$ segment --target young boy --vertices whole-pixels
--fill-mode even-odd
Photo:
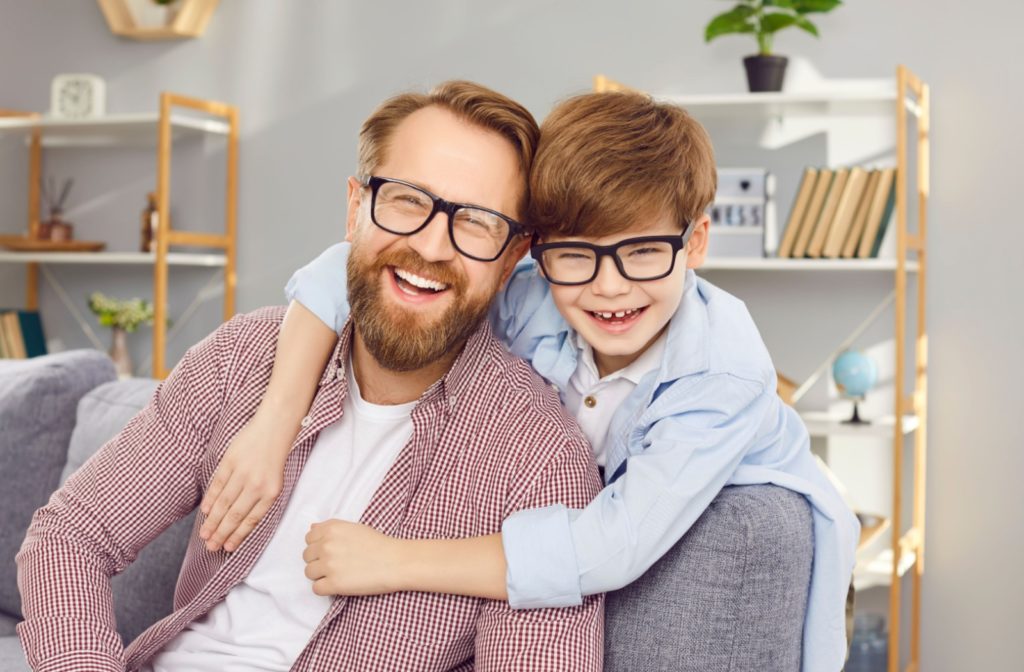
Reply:
[[[681,538],[725,485],[771,483],[802,493],[812,505],[815,549],[803,644],[805,670],[839,670],[845,657],[844,604],[853,568],[859,524],[813,461],[807,433],[797,414],[779,400],[772,361],[743,303],[694,274],[707,255],[708,208],[717,186],[713,150],[704,129],[682,110],[637,94],[588,94],[560,103],[545,121],[530,180],[529,224],[535,232],[530,262],[521,263],[491,311],[494,332],[556,387],[591,441],[607,487],[583,511],[558,506],[520,512],[505,520],[501,536],[457,540],[397,540],[355,524],[342,528],[333,557],[320,564],[335,568],[321,577],[338,594],[358,594],[418,590],[506,599],[517,608],[579,605],[582,596],[619,589],[639,577]],[[336,333],[347,318],[345,275],[347,245],[335,245],[291,279],[287,293],[297,300],[282,328],[278,355],[263,411],[227,453],[202,507],[210,516],[202,531],[211,548],[235,549],[275,496],[273,484],[261,491],[250,484],[277,477],[298,426],[279,420],[303,416]],[[429,226],[448,226],[443,213],[434,220]]]

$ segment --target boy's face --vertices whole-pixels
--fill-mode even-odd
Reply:
[[[597,276],[586,285],[549,285],[556,306],[565,319],[592,347],[600,375],[605,376],[632,363],[661,335],[679,306],[683,294],[686,269],[700,267],[706,256],[708,220],[706,216],[690,225],[695,227],[685,248],[677,253],[672,273],[661,279],[635,282],[621,275],[612,258],[608,256],[601,258]],[[666,214],[648,225],[634,227],[623,232],[601,238],[585,237],[545,237],[544,243],[580,241],[598,245],[611,245],[630,238],[661,235],[681,235],[680,226],[671,215]],[[614,313],[627,313],[620,317]]]

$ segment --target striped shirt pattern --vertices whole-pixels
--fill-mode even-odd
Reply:
[[[188,351],[145,408],[78,470],[34,517],[17,560],[25,620],[17,629],[34,670],[136,670],[193,621],[208,612],[248,573],[268,543],[320,431],[340,418],[347,389],[345,370],[353,326],[347,325],[323,374],[312,406],[287,460],[282,493],[247,540],[233,553],[207,551],[197,533],[205,518],[198,514],[177,583],[173,612],[123,648],[115,627],[109,578],[126,568],[149,541],[197,507],[229,442],[254,414],[268,383],[284,308],[274,307],[235,317]],[[447,374],[425,392],[412,412],[413,432],[360,520],[384,533],[405,538],[452,538],[500,532],[502,520],[517,510],[559,503],[581,509],[601,487],[586,440],[553,391],[524,362],[509,355],[483,324],[471,337]],[[380,596],[336,598],[291,669],[296,671],[533,670],[601,670],[603,648],[603,602],[600,596],[588,598],[579,607],[514,611],[504,602],[429,593],[400,593]]]

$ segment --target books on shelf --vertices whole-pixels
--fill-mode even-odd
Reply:
[[[871,203],[864,232],[857,249],[857,258],[871,258],[877,256],[895,205],[895,169],[888,168],[882,170],[875,190],[871,197]]]
[[[777,255],[786,258],[876,258],[893,212],[895,201],[895,167],[870,170],[862,167],[840,168],[806,168],[798,190]]]
[[[46,345],[39,313],[35,311],[15,310],[6,310],[0,309],[0,358],[23,359],[46,354]]]

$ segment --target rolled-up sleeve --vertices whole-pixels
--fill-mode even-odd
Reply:
[[[342,242],[329,247],[311,262],[301,268],[293,274],[286,285],[285,294],[289,301],[298,301],[337,333],[341,332],[350,312],[347,297],[347,274],[346,270],[350,247],[350,243]]]

